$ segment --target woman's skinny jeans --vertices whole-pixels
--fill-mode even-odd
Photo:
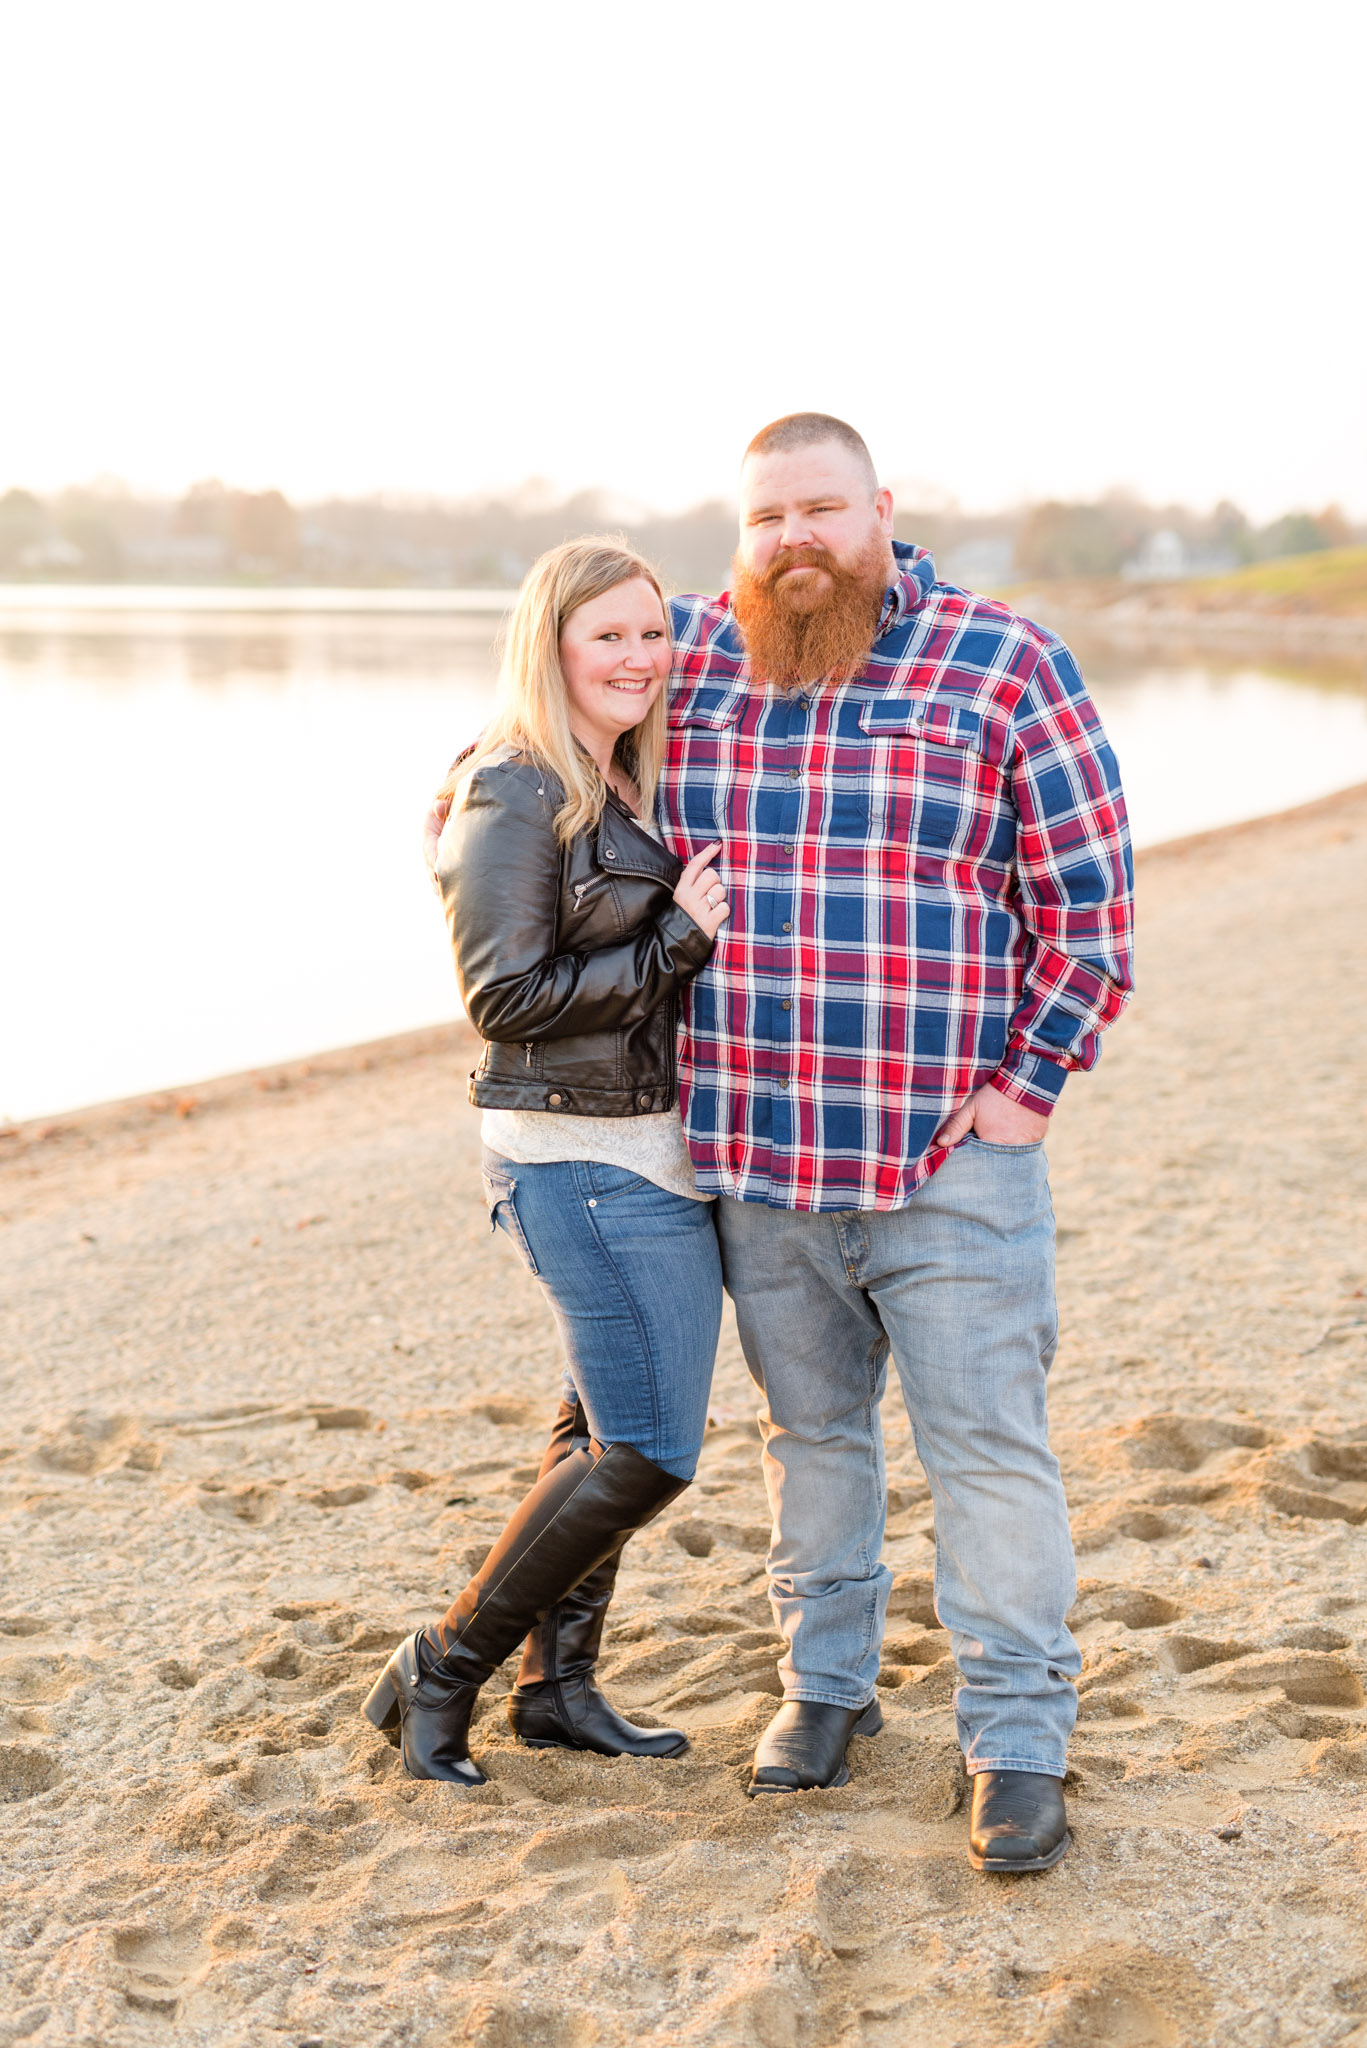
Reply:
[[[484,1150],[484,1194],[493,1225],[503,1229],[545,1291],[564,1343],[567,1364],[594,1437],[603,1444],[625,1443],[677,1478],[692,1479],[702,1443],[721,1318],[722,1281],[712,1204],[686,1199],[620,1167],[589,1161],[522,1164]]]

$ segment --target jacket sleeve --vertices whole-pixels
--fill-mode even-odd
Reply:
[[[550,806],[523,765],[511,762],[491,764],[477,771],[459,796],[441,837],[436,870],[454,953],[461,996],[471,1022],[486,1041],[517,1042],[592,1034],[642,1021],[707,963],[714,941],[673,901],[620,943],[586,952],[556,951],[561,859]]]
[[[1076,664],[1066,648],[1056,641],[1042,659],[1014,714],[1013,792],[1018,816],[1017,853],[1018,909],[1031,939],[1021,999],[1011,1019],[1008,1049],[992,1085],[1027,1107],[1049,1114],[1070,1070],[1090,1068],[1100,1055],[1100,1033],[1120,1015],[1132,989],[1133,871],[1128,826],[1117,763]]]

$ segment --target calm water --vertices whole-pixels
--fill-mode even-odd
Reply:
[[[0,596],[0,737],[5,771],[0,826],[0,935],[6,971],[0,1017],[0,1117],[18,1119],[206,1078],[449,1019],[457,1008],[442,919],[421,863],[418,829],[432,789],[485,716],[493,682],[491,615],[426,609],[247,613],[7,608]],[[1094,688],[1121,762],[1139,845],[1282,809],[1367,778],[1367,688],[1244,669],[1125,664],[1112,654],[1091,665]]]

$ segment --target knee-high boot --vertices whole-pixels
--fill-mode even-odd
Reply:
[[[594,1674],[622,1553],[620,1549],[593,1569],[552,1607],[538,1627],[529,1634],[514,1691],[509,1695],[507,1711],[512,1730],[532,1747],[558,1746],[609,1755],[657,1757],[679,1755],[689,1746],[683,1730],[642,1728],[619,1715],[597,1685]],[[589,1439],[587,1421],[580,1403],[562,1400],[539,1474],[544,1478],[578,1442]]]
[[[523,1637],[542,1622],[551,1607],[687,1486],[623,1443],[604,1448],[592,1440],[576,1446],[535,1484],[508,1523],[480,1569],[444,1617],[399,1645],[362,1709],[378,1729],[398,1727],[404,1765],[410,1776],[468,1784],[485,1781],[467,1753],[469,1722],[480,1687]]]

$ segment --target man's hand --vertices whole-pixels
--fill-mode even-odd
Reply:
[[[440,837],[451,808],[451,798],[439,798],[428,813],[423,825],[423,856],[429,872],[435,877],[437,854]]]
[[[971,1130],[986,1143],[1005,1145],[1029,1145],[1040,1141],[1046,1134],[1049,1121],[1047,1117],[1023,1106],[989,1084],[976,1091],[949,1118],[936,1134],[936,1144],[955,1147]]]

